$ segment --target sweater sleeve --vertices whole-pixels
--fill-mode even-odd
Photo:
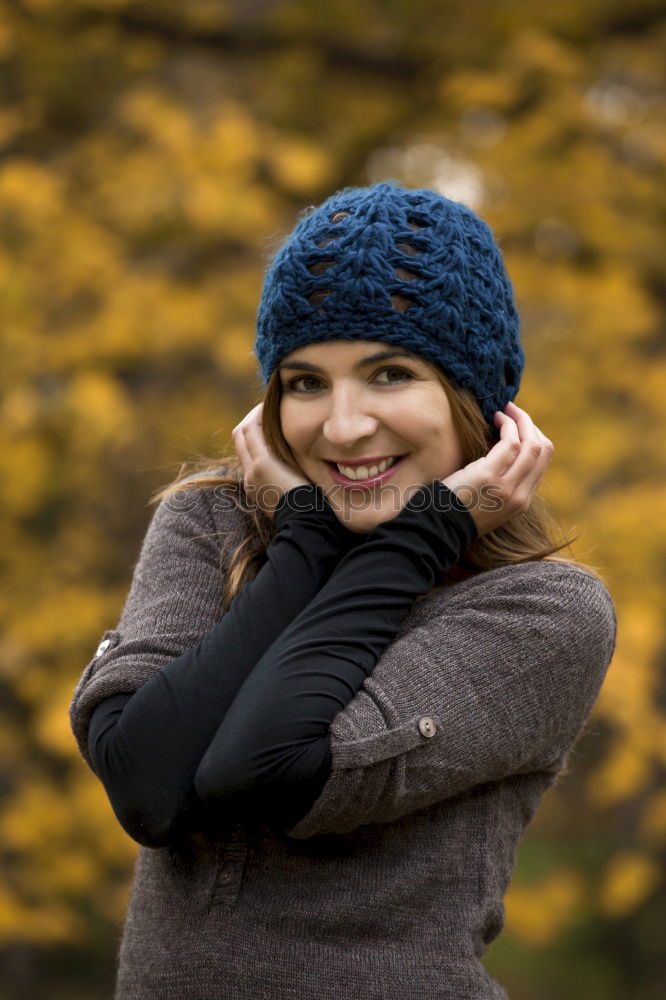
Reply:
[[[417,596],[429,590],[437,570],[454,564],[476,534],[473,518],[461,503],[446,516],[433,507],[421,514],[413,498],[391,526],[392,542],[347,531],[326,504],[319,513],[292,512],[278,504],[275,517],[278,532],[269,548],[273,573],[246,586],[210,637],[169,664],[135,693],[106,699],[96,707],[89,728],[89,752],[122,826],[141,843],[156,847],[200,827],[216,813],[258,817],[262,822],[285,823],[305,813],[319,793],[332,767],[328,730],[333,717],[355,694]],[[331,565],[355,547],[362,551],[327,593],[325,613],[311,600],[332,569]],[[285,562],[283,535],[290,530],[297,557]],[[222,725],[206,750],[213,719]],[[440,483],[436,483],[441,500],[455,497]],[[256,673],[255,681],[243,686],[243,698],[237,699],[243,679]],[[263,653],[268,670],[258,669]]]
[[[331,727],[332,771],[311,810],[285,831],[291,838],[302,839],[321,834],[341,834],[370,823],[387,823],[482,784],[516,774],[542,771],[556,774],[566,763],[567,754],[577,740],[599,692],[616,646],[617,622],[613,601],[606,587],[590,573],[562,562],[532,561],[488,571],[444,593],[435,616],[396,639],[353,699],[336,715]]]
[[[250,668],[319,589],[347,548],[362,538],[341,523],[317,486],[297,486],[282,497],[273,517],[276,531],[268,548],[266,565],[239,593],[227,613],[220,618],[223,579],[209,502],[210,491],[198,489],[185,492],[185,501],[163,500],[156,510],[146,534],[118,626],[105,632],[97,651],[78,682],[70,707],[70,722],[83,757],[104,784],[119,821],[134,839],[147,846],[159,846],[202,825],[204,814],[193,786],[194,770]]]

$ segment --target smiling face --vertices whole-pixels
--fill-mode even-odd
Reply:
[[[383,521],[394,518],[416,490],[436,478],[442,479],[463,466],[462,449],[453,422],[448,398],[434,367],[425,359],[401,347],[378,341],[331,340],[299,347],[284,357],[279,366],[281,385],[280,416],[282,431],[299,467],[312,482],[321,485],[338,518],[351,530],[366,533]],[[360,475],[368,478],[366,486],[339,473],[333,462],[359,467],[359,459],[365,459]],[[393,468],[374,476],[371,466],[388,457],[402,458]],[[387,353],[383,359],[374,356]]]

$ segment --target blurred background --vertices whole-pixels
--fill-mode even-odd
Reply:
[[[0,3],[0,382],[0,511],[4,586],[0,651],[0,1000],[89,1000],[111,996],[116,952],[138,845],[118,825],[101,785],[79,756],[67,719],[71,694],[103,631],[117,622],[152,509],[148,495],[174,478],[184,461],[225,451],[234,426],[262,396],[252,346],[267,255],[293,227],[298,211],[342,187],[391,178],[465,202],[491,224],[505,255],[521,316],[527,363],[518,400],[557,447],[542,489],[564,527],[580,534],[571,554],[601,570],[615,598],[619,617],[618,647],[589,728],[572,757],[572,771],[550,790],[521,845],[506,902],[506,929],[484,960],[514,1000],[658,1000],[666,982],[664,861],[666,852],[665,417],[666,413],[665,92],[666,15],[659,0],[565,0],[541,5],[521,0],[192,0],[20,0]]]

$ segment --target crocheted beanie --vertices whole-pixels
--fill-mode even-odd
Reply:
[[[472,391],[486,420],[496,431],[492,416],[517,395],[525,359],[520,340],[520,321],[500,250],[487,223],[466,206],[427,189],[407,189],[393,181],[383,181],[368,187],[345,187],[332,195],[318,207],[310,206],[275,254],[266,272],[258,310],[255,348],[264,387],[282,358],[301,345],[333,339],[376,340],[405,347],[439,366],[449,379]]]

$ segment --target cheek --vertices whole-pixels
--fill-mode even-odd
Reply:
[[[416,443],[420,443],[421,449],[425,452],[432,449],[439,449],[451,444],[451,431],[443,419],[426,417],[425,413],[421,413],[418,424],[415,420],[410,429],[410,438]]]
[[[451,423],[451,417],[448,408],[443,407],[441,395],[429,386],[418,386],[413,393],[406,394],[400,399],[392,401],[385,414],[387,425],[401,429],[403,434],[415,440],[430,442],[439,436],[447,434]]]
[[[292,406],[287,398],[283,398],[280,404],[279,414],[282,431],[285,437],[291,436],[297,425]]]
[[[282,432],[287,442],[294,452],[307,450],[307,445],[309,438],[309,430],[308,425],[304,420],[302,414],[297,413],[297,408],[292,405],[288,399],[282,401],[280,408],[280,417]]]
[[[443,415],[436,419],[426,421],[422,419],[420,427],[421,453],[426,462],[437,462],[444,458],[448,461],[455,463],[461,460],[461,450],[459,441],[453,424]]]

